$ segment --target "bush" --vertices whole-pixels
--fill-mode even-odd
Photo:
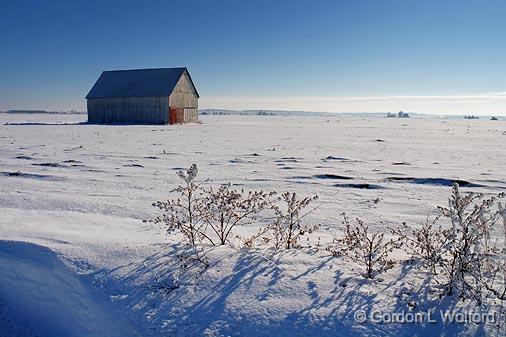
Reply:
[[[171,191],[180,195],[178,198],[154,202],[153,206],[160,209],[164,213],[150,222],[162,225],[168,235],[178,231],[182,236],[184,240],[192,249],[197,260],[206,263],[205,255],[201,242],[206,239],[211,241],[206,232],[207,216],[205,192],[201,185],[195,181],[198,175],[198,168],[196,164],[192,164],[188,170],[176,173],[184,183]]]
[[[490,234],[500,217],[504,212],[500,203],[498,210],[492,209],[497,199],[505,197],[502,193],[489,199],[480,193],[469,193],[463,196],[460,192],[458,184],[454,184],[448,206],[438,208],[440,214],[431,222],[427,221],[418,229],[409,227],[405,223],[402,231],[398,230],[394,232],[405,236],[405,249],[413,258],[421,260],[431,273],[435,282],[442,287],[444,295],[452,295],[456,293],[460,298],[475,300],[480,306],[486,291],[493,293],[495,297],[504,299],[504,277],[506,232],[502,248],[498,246],[498,242],[491,243]]]
[[[336,256],[345,256],[363,267],[365,277],[370,279],[394,266],[395,262],[391,257],[393,250],[402,247],[414,259],[421,261],[423,267],[427,268],[436,284],[442,287],[444,295],[458,294],[460,298],[474,300],[479,306],[488,295],[503,302],[506,298],[506,210],[498,200],[504,197],[504,192],[488,198],[478,192],[461,195],[458,184],[454,184],[447,207],[438,207],[439,213],[432,221],[428,219],[417,228],[404,223],[400,229],[391,229],[392,237],[387,239],[384,233],[373,232],[358,218],[352,223],[343,212],[343,233],[334,239],[333,244],[326,249]],[[229,184],[214,188],[205,188],[196,181],[199,171],[194,163],[188,170],[177,172],[183,183],[171,192],[177,193],[178,197],[164,201],[157,201],[152,205],[163,211],[161,215],[150,221],[161,225],[169,235],[178,233],[187,245],[179,257],[186,267],[189,258],[208,265],[205,249],[206,245],[223,245],[231,243],[236,227],[257,223],[261,212],[268,210],[275,212],[271,224],[260,228],[257,234],[245,240],[245,245],[251,247],[254,241],[260,238],[267,244],[272,243],[275,249],[296,249],[302,247],[301,238],[319,229],[319,224],[306,224],[306,218],[318,208],[309,206],[318,196],[300,198],[294,193],[287,192],[274,200],[275,192],[235,190]],[[501,230],[505,233],[502,240],[491,240],[491,234]],[[178,289],[164,283],[162,287]]]
[[[496,247],[490,243],[490,231],[497,221],[499,211],[493,211],[492,208],[497,198],[503,198],[504,194],[489,198],[485,198],[483,194],[469,193],[463,196],[460,193],[458,184],[454,184],[447,208],[439,207],[443,217],[449,220],[449,230],[445,232],[447,243],[443,249],[440,262],[437,266],[443,277],[443,286],[447,295],[452,295],[456,290],[461,298],[471,298],[481,304],[483,292],[483,285],[490,276],[485,267],[491,262],[491,257],[496,255]]]
[[[391,229],[392,233],[402,238],[404,250],[413,258],[422,262],[423,266],[427,267],[435,276],[437,273],[437,268],[436,268],[442,259],[442,255],[448,241],[448,230],[443,228],[439,223],[439,216],[431,221],[428,219],[422,223],[421,227],[417,228],[418,227],[411,226],[404,222],[401,229]]]
[[[296,193],[285,192],[278,200],[283,201],[283,206],[274,206],[276,217],[275,221],[270,225],[268,231],[270,231],[272,235],[272,240],[276,249],[285,248],[283,249],[299,248],[301,247],[300,242],[301,237],[307,234],[314,232],[320,225],[306,225],[303,220],[310,214],[316,210],[316,207],[305,211],[305,209],[310,203],[318,198],[317,195],[300,199],[298,199]]]
[[[395,263],[390,257],[390,253],[396,248],[401,246],[402,237],[386,240],[383,233],[370,233],[368,226],[364,225],[363,221],[357,218],[356,224],[352,224],[344,212],[343,215],[344,234],[340,237],[334,239],[334,243],[338,244],[337,248],[329,249],[335,256],[345,256],[364,267],[364,277],[371,279],[377,275],[393,267]]]
[[[154,202],[153,206],[161,210],[162,214],[154,219],[148,221],[161,225],[168,235],[180,234],[193,253],[193,258],[207,265],[207,259],[205,253],[205,244],[216,245],[224,245],[230,242],[230,238],[234,236],[234,230],[236,226],[250,224],[256,221],[260,212],[266,209],[275,209],[271,199],[276,194],[275,192],[253,191],[247,192],[233,189],[230,184],[224,185],[216,189],[212,187],[206,188],[196,181],[199,171],[197,165],[193,163],[188,170],[177,173],[183,183],[169,192],[179,194],[177,198]],[[188,255],[180,256],[181,261],[188,260]]]
[[[216,190],[210,189],[207,194],[206,205],[206,220],[217,241],[210,239],[211,244],[217,244],[224,245],[228,242],[234,228],[240,225],[246,225],[254,223],[257,219],[258,214],[262,211],[273,207],[270,198],[275,195],[275,192],[251,191],[245,194],[244,190],[233,190],[229,184],[221,186]]]
[[[494,254],[488,256],[487,262],[485,266],[485,270],[488,276],[484,285],[487,291],[492,294],[492,296],[501,301],[506,300],[506,210],[499,201],[498,206],[498,216],[502,221],[502,226],[503,234],[502,245],[498,243],[493,247]]]

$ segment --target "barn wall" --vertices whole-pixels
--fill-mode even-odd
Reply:
[[[195,89],[191,83],[191,80],[188,73],[186,71],[181,77],[175,87],[172,93],[169,97],[169,105],[172,107],[184,108],[184,122],[196,122],[198,119],[197,110],[198,112],[198,95]]]
[[[164,124],[168,123],[168,101],[167,97],[120,97],[118,98],[100,98],[88,99],[87,103],[88,113],[88,121],[91,123],[128,123],[151,124]]]

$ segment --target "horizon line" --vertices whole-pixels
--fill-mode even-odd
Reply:
[[[468,115],[472,114],[489,116],[506,115],[506,91],[443,95],[364,95],[342,96],[204,96],[199,99],[200,109],[215,109],[241,111],[250,110],[264,110],[287,111],[332,113],[382,113],[402,111],[423,114],[448,115]],[[60,112],[79,111],[87,111],[83,99],[81,104],[75,104],[68,102],[61,104],[52,104],[48,102],[37,106],[30,104],[23,107],[0,108],[1,111],[16,110],[43,110]]]

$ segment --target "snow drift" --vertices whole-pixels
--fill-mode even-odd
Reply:
[[[7,241],[0,241],[0,301],[4,303],[0,312],[0,331],[8,335],[19,336],[48,336],[55,337],[78,336],[82,337],[91,336],[129,336],[125,323],[118,319],[122,315],[112,315],[111,303],[99,299],[79,276],[66,267],[54,252],[45,247],[25,242]]]

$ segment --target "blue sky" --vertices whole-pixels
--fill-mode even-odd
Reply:
[[[2,1],[0,15],[0,110],[15,108],[41,108],[61,110],[85,110],[85,96],[102,70],[182,66],[188,66],[201,94],[200,107],[247,109],[256,108],[325,111],[391,111],[404,110],[424,112],[449,113],[506,114],[506,1],[415,1],[407,0],[345,1],[251,0],[237,1],[67,1]]]

